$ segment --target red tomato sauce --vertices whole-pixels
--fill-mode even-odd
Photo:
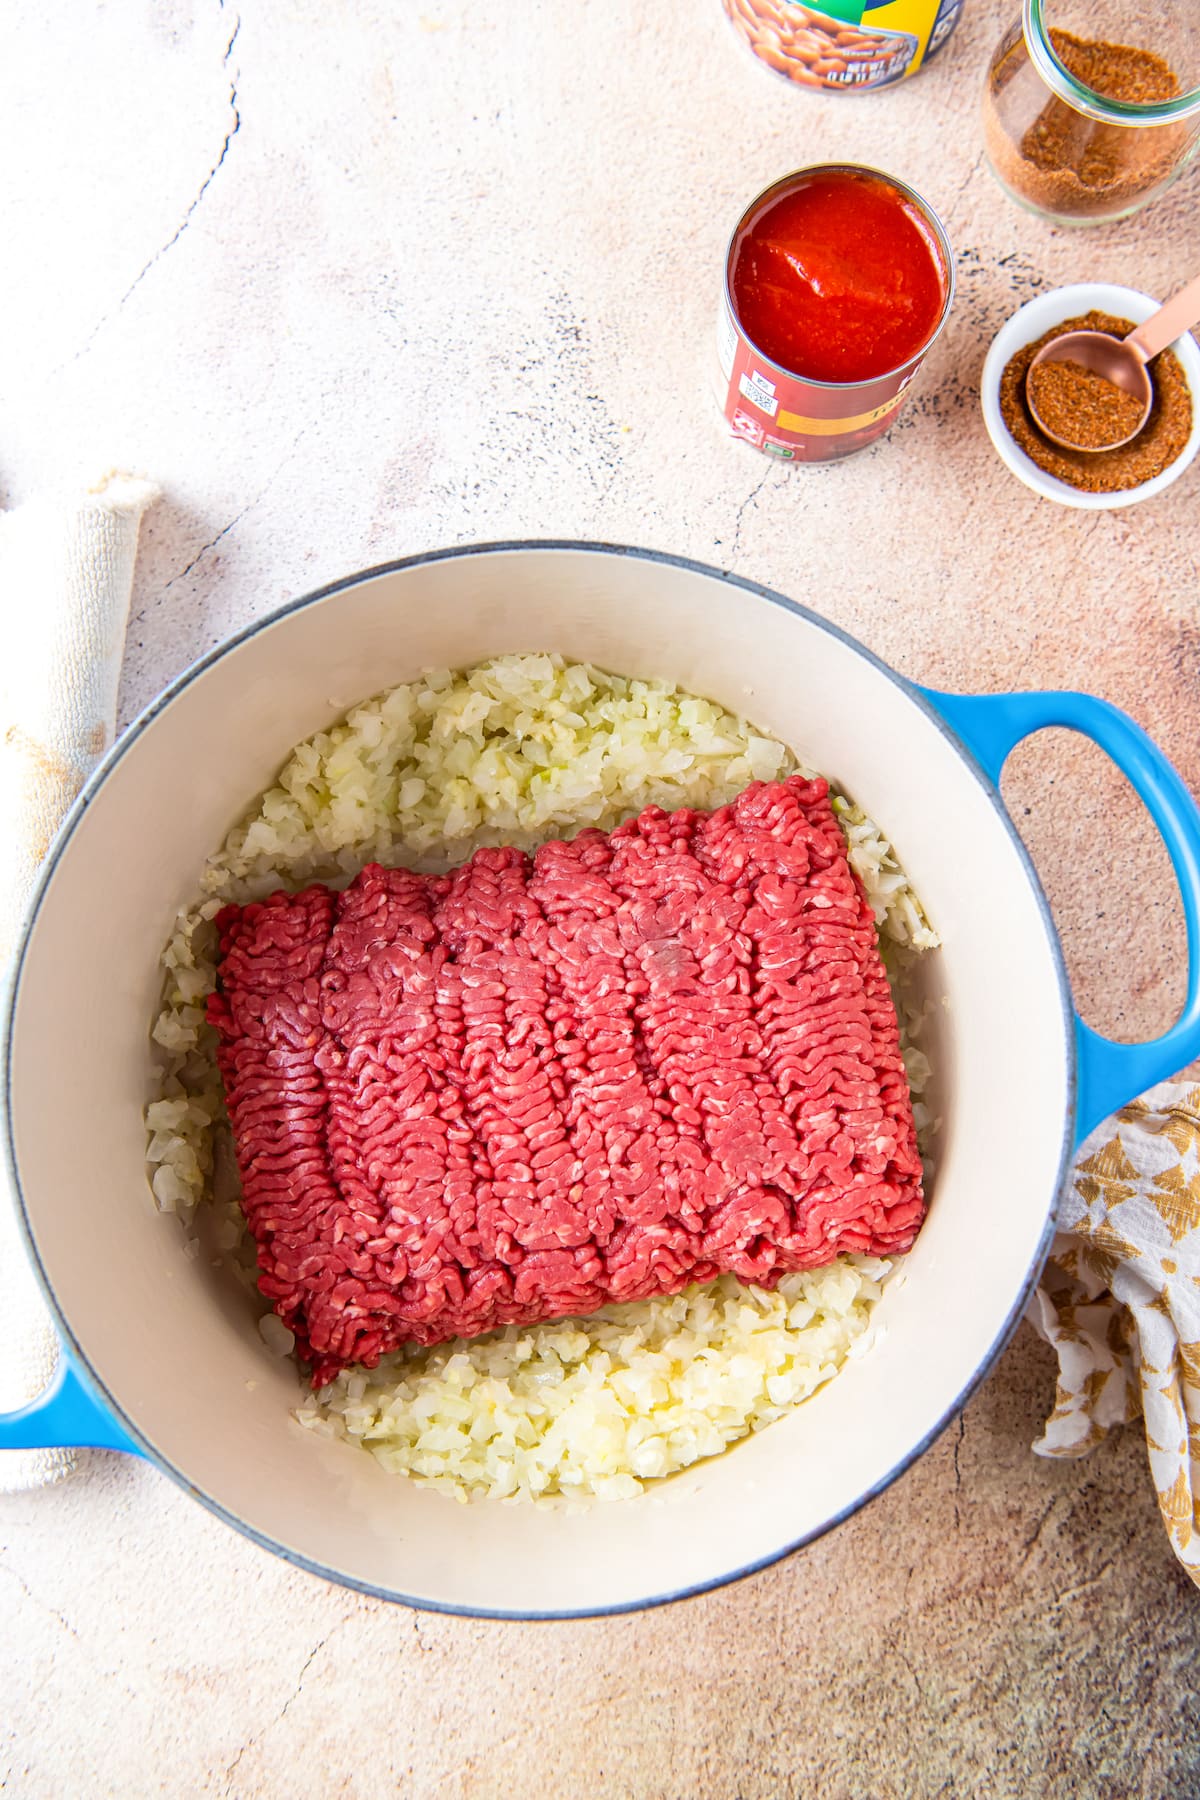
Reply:
[[[920,213],[903,192],[877,177],[847,170],[817,173],[761,211],[743,233],[735,251],[731,282],[735,312],[746,334],[765,357],[793,374],[826,383],[863,382],[904,366],[929,340],[940,322],[947,286],[935,248]]]

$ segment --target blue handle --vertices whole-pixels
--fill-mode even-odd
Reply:
[[[955,695],[920,689],[997,786],[1006,757],[1019,742],[1040,728],[1063,727],[1082,733],[1104,750],[1127,778],[1153,817],[1168,850],[1179,886],[1186,922],[1188,969],[1186,1002],[1170,1030],[1148,1042],[1126,1046],[1101,1036],[1075,1015],[1078,1078],[1075,1142],[1080,1142],[1104,1119],[1147,1088],[1172,1075],[1200,1055],[1200,810],[1171,764],[1141,728],[1126,713],[1104,701],[1076,692],[1036,692],[990,696]]]
[[[45,1390],[24,1408],[8,1413],[0,1413],[0,1450],[25,1450],[41,1448],[90,1447],[116,1450],[139,1455],[144,1453],[114,1419],[64,1348],[52,1380]]]

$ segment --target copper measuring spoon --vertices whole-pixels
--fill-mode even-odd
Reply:
[[[1111,450],[1131,441],[1144,427],[1155,395],[1146,363],[1200,319],[1200,279],[1198,275],[1123,340],[1095,330],[1071,331],[1051,341],[1036,354],[1026,375],[1026,398],[1035,422],[1046,437],[1063,448],[1088,453]],[[1051,429],[1039,415],[1029,379],[1036,367],[1053,362],[1069,362],[1085,367],[1141,401],[1141,412],[1135,426],[1123,436],[1100,445],[1077,443]]]

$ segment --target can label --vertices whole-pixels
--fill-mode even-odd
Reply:
[[[820,9],[796,0],[722,0],[733,25],[762,62],[800,87],[838,91],[878,88],[914,75],[946,42],[961,12],[962,0],[824,0]]]

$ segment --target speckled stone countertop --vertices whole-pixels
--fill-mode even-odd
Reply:
[[[1053,230],[1010,206],[985,170],[976,109],[983,65],[1016,0],[969,0],[957,35],[928,74],[880,95],[814,99],[766,76],[731,36],[717,0],[265,1],[239,18],[233,0],[89,8],[15,0],[0,128],[6,325],[0,347],[0,494],[4,503],[119,463],[154,475],[165,495],[145,525],[122,696],[127,719],[197,652],[287,597],[386,557],[455,542],[534,533],[602,538],[682,552],[769,582],[830,616],[907,674],[946,688],[1079,685],[1129,707],[1200,787],[1200,470],[1140,510],[1076,514],[1038,500],[1006,474],[986,440],[976,394],[986,344],[1012,308],[1048,285],[1100,276],[1164,294],[1193,271],[1196,176],[1129,225],[1079,234]],[[928,1800],[936,1796],[1184,1796],[1200,1792],[1200,1738],[1194,1696],[1200,1600],[1169,1554],[1135,1426],[1077,1465],[1039,1461],[1028,1450],[1055,1387],[1049,1355],[1026,1327],[937,1446],[866,1512],[800,1555],[731,1589],[651,1614],[556,1626],[481,1624],[393,1609],[288,1569],[208,1516],[148,1466],[97,1454],[62,1487],[0,1502],[0,1788],[13,1796],[460,1796]],[[789,166],[831,156],[875,162],[915,182],[941,211],[957,253],[958,303],[890,438],[838,467],[789,470],[722,436],[705,391],[720,257],[741,204]],[[1131,1036],[1164,1025],[1181,995],[1182,929],[1165,855],[1123,782],[1092,748],[1051,732],[1013,757],[1004,787],[1060,918],[1079,1003],[1094,1024]]]

